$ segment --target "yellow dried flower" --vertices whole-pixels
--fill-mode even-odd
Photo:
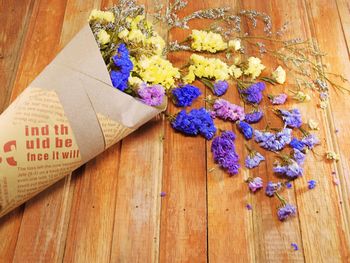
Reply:
[[[294,97],[293,98],[298,101],[301,102],[307,102],[311,100],[311,97],[307,94],[303,93],[305,92],[299,91],[294,95]]]
[[[272,72],[272,77],[277,83],[282,84],[285,82],[286,78],[286,73],[284,69],[280,66],[279,65],[273,73]]]
[[[143,15],[139,15],[137,16],[133,19],[132,20],[130,24],[130,29],[133,30],[138,29],[138,26],[141,21],[145,19],[145,16]]]
[[[235,65],[234,64],[230,66],[229,69],[229,74],[235,78],[237,79],[237,78],[241,77],[243,73],[241,69]]]
[[[318,124],[319,126],[319,124],[316,120],[310,119],[309,118],[308,125],[311,130],[319,130]]]
[[[240,50],[241,48],[241,40],[239,39],[232,39],[234,40],[230,40],[228,43],[228,45],[231,49],[232,48],[236,51]]]
[[[136,29],[132,29],[129,33],[127,37],[126,36],[126,41],[129,42],[140,43],[144,43],[146,40],[146,36],[140,31],[142,30]]]
[[[340,158],[339,154],[338,154],[333,151],[328,151],[326,154],[326,158],[329,160],[339,161],[340,159]]]
[[[90,14],[89,21],[96,20],[102,20],[106,22],[114,22],[115,20],[114,14],[112,12],[108,11],[103,11],[95,9],[93,9]]]
[[[192,32],[190,36],[192,39],[191,48],[197,51],[208,51],[212,53],[217,53],[215,52],[223,50],[227,49],[227,44],[223,39],[221,35],[216,33],[199,30],[192,30]]]
[[[144,56],[136,63],[137,70],[136,70],[142,79],[147,82],[153,84],[160,84],[167,89],[172,88],[175,84],[175,79],[179,78],[180,76],[179,70],[172,65],[169,61],[157,55],[149,57]]]
[[[207,58],[200,55],[194,54],[192,54],[190,58],[191,62],[193,66],[193,72],[197,77],[201,78],[203,77],[211,79],[220,80],[225,80],[229,79],[229,69],[228,65],[219,59],[215,58]]]
[[[105,30],[101,29],[98,33],[97,35],[97,39],[100,44],[104,45],[110,42],[110,36]]]
[[[122,30],[120,33],[119,31],[118,37],[121,39],[126,39],[129,34],[129,30],[127,29]]]
[[[129,85],[133,87],[137,87],[144,82],[139,78],[138,77],[134,77],[130,76],[128,79],[128,81]]]
[[[247,75],[251,75],[251,78],[254,79],[260,75],[263,69],[264,71],[265,67],[263,64],[262,64],[260,59],[255,57],[249,57],[248,60],[248,68],[244,70],[244,74]]]
[[[154,35],[146,40],[146,44],[151,45],[154,49],[153,48],[154,54],[158,55],[162,55],[163,52],[166,44],[162,37],[160,36],[155,32],[154,31]]]
[[[328,100],[324,100],[320,102],[320,108],[322,109],[326,109],[328,107],[329,101]]]
[[[182,79],[185,84],[189,84],[193,82],[194,82],[196,77],[194,72],[195,68],[192,64],[189,68],[189,71],[187,75]]]

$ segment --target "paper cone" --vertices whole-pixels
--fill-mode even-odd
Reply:
[[[68,174],[129,134],[161,112],[166,108],[166,102],[158,108],[148,106],[134,98],[114,88],[111,83],[110,77],[90,27],[86,25],[29,86],[0,116],[0,217],[29,199]]]

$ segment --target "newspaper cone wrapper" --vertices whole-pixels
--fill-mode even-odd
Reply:
[[[0,217],[39,193],[123,138],[154,117],[166,108],[166,101],[158,108],[148,106],[134,98],[114,88],[111,83],[110,77],[90,27],[86,25],[30,85],[0,116]]]

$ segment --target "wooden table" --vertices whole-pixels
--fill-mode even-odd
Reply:
[[[298,216],[283,223],[279,222],[276,216],[277,199],[267,198],[262,191],[254,195],[249,193],[242,179],[250,173],[244,168],[238,176],[230,177],[219,169],[209,172],[214,166],[210,152],[210,145],[201,138],[188,138],[173,132],[168,123],[160,117],[155,119],[75,172],[0,220],[0,262],[208,262],[350,262],[350,181],[349,96],[332,91],[331,106],[326,110],[318,109],[313,102],[299,105],[304,115],[319,120],[321,128],[318,134],[323,144],[316,151],[323,154],[328,148],[340,153],[342,158],[336,163],[319,161],[320,157],[309,155],[306,163],[304,177],[295,181],[292,190],[285,191],[286,198],[298,206]],[[2,0],[0,4],[0,106],[2,110],[16,97],[55,56],[85,23],[91,9],[110,6],[115,1],[107,0]],[[343,0],[233,0],[201,1],[197,0],[192,2],[184,12],[215,6],[230,6],[235,9],[255,9],[268,13],[279,27],[286,20],[291,22],[290,36],[312,37],[328,55],[324,60],[329,70],[343,74],[350,79],[349,47],[350,43],[350,2]],[[273,156],[253,173],[258,174],[266,181],[277,179],[271,172]],[[177,29],[168,34],[169,39],[181,39],[186,35]],[[307,190],[307,182],[313,178],[319,183],[313,191]],[[236,144],[241,157],[245,151],[241,136]],[[186,60],[180,56],[171,56],[176,65],[181,65]],[[238,103],[237,95],[231,92],[225,97]],[[290,243],[298,243],[299,251],[293,251]],[[275,67],[275,61],[263,60],[266,65]],[[259,127],[265,127],[267,118],[273,118],[270,112]],[[339,180],[339,186],[333,183],[332,171]],[[232,129],[230,124],[220,123],[220,128]],[[194,106],[203,106],[204,102],[200,99]],[[245,208],[248,203],[254,208],[250,211]],[[166,197],[160,197],[161,190],[166,193]],[[146,1],[146,5],[151,6],[153,1]],[[173,106],[169,112],[176,112]]]

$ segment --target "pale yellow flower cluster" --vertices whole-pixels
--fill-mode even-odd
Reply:
[[[249,57],[248,60],[248,67],[244,70],[244,74],[246,75],[250,75],[252,79],[254,79],[260,75],[263,69],[264,71],[265,67],[263,64],[262,64],[260,59],[255,57]]]
[[[234,40],[230,40],[228,43],[228,45],[231,49],[232,48],[236,51],[240,50],[241,48],[241,40],[239,39],[232,39]]]
[[[190,36],[192,40],[191,45],[192,49],[196,50],[197,51],[207,51],[213,53],[227,49],[228,45],[223,39],[221,35],[216,33],[204,31],[202,30],[192,30],[192,32]]]
[[[303,93],[305,92],[299,91],[295,94],[294,99],[300,102],[307,102],[311,100],[311,99],[310,95]]]
[[[338,154],[333,151],[328,151],[326,154],[326,158],[329,160],[339,161],[340,159],[340,158],[339,154]]]
[[[110,36],[105,30],[101,29],[97,34],[97,39],[100,44],[104,45],[110,42]]]
[[[139,28],[139,24],[142,23],[144,28],[152,29],[152,24],[148,21],[147,21],[143,15],[139,15],[133,19],[129,18],[127,19],[130,24],[130,30],[126,29],[119,32],[118,37],[123,40],[123,42],[127,43],[136,44],[141,44],[145,46],[150,46],[154,54],[161,55],[163,52],[166,44],[162,37],[159,36],[157,32],[153,31],[151,36],[146,36]]]
[[[282,84],[286,81],[286,73],[284,69],[280,66],[279,65],[273,73],[272,72],[272,77],[277,83]]]
[[[169,61],[157,55],[149,57],[144,56],[138,61],[134,64],[135,68],[134,70],[139,74],[143,81],[153,84],[159,84],[163,86],[167,89],[171,88],[171,87],[175,86],[175,79],[179,78],[180,76],[179,70],[172,65]]]
[[[228,65],[219,59],[215,58],[207,58],[196,54],[192,54],[190,58],[191,64],[189,68],[189,74],[183,78],[185,83],[190,83],[194,81],[195,77],[201,78],[205,78],[219,80],[227,80],[229,77],[229,73],[230,73]]]
[[[108,11],[103,11],[95,9],[90,13],[89,21],[96,20],[104,21],[108,23],[110,22],[114,22],[115,18],[114,14],[112,12]]]

